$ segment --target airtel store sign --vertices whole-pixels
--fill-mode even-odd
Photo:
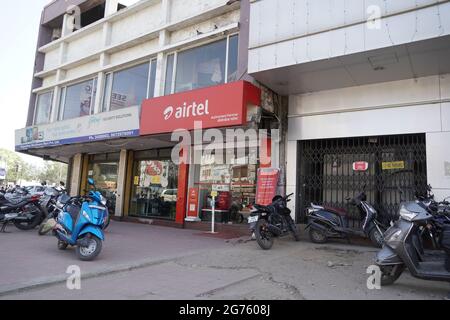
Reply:
[[[142,105],[141,126],[140,131],[142,135],[169,133],[179,129],[194,130],[194,121],[202,121],[202,128],[215,128],[235,126],[239,126],[245,124],[247,120],[247,106],[252,105],[260,106],[261,102],[261,90],[245,80],[228,84],[211,87],[145,100]]]

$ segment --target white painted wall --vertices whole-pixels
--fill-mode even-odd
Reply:
[[[435,0],[372,0],[368,1],[358,0],[262,0],[251,3],[249,69],[250,73],[291,65],[298,64],[403,44],[450,34],[450,2]],[[379,13],[379,24],[368,26],[367,22],[375,13]]]
[[[297,171],[297,141],[302,140],[401,134],[418,133],[426,133],[427,147],[428,181],[434,188],[437,197],[450,196],[450,176],[445,176],[445,163],[450,163],[450,74],[445,75],[391,82],[298,95],[290,97],[287,161],[287,169],[288,189],[295,190]]]
[[[170,52],[209,42],[213,39],[222,39],[226,37],[225,31],[236,32],[240,15],[239,4],[226,5],[227,0],[153,0],[131,1],[131,6],[127,9],[115,12],[114,0],[108,0],[109,8],[106,17],[78,31],[69,34],[39,49],[45,56],[44,70],[36,75],[43,79],[43,86],[33,91],[37,93],[55,89],[55,96],[59,95],[60,88],[85,79],[97,76],[102,81],[98,82],[97,92],[102,93],[103,79],[106,72],[122,69],[132,64],[140,63],[158,57],[156,95],[160,94],[163,89],[159,87],[164,81],[165,71],[164,67],[166,55]],[[94,110],[100,111],[101,98],[97,98]],[[53,110],[58,107],[55,99]],[[202,34],[197,34],[198,29]]]

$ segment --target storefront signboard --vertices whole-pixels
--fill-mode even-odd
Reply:
[[[278,183],[279,178],[280,170],[275,168],[260,168],[258,171],[257,185],[256,196],[256,203],[260,205],[268,205],[273,202],[271,201],[276,195]]]
[[[245,80],[232,83],[184,92],[166,96],[145,100],[142,106],[141,129],[141,135],[147,135],[165,133],[170,133],[179,129],[190,130],[194,130],[194,122],[201,121],[203,129],[236,126],[244,125],[247,121],[247,107],[261,104],[261,90]]]
[[[131,107],[104,113],[42,125],[39,125],[17,130],[15,140],[16,150],[20,151],[37,148],[52,147],[62,145],[99,141],[128,137],[139,136],[139,107]]]

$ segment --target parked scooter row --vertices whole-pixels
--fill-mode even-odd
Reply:
[[[33,229],[41,223],[45,216],[44,211],[40,204],[40,195],[30,195],[27,190],[20,188],[16,188],[6,193],[0,193],[0,232],[6,232],[7,225],[11,223],[21,230],[29,230]]]
[[[51,231],[58,241],[58,249],[63,250],[70,246],[76,247],[75,251],[79,259],[85,261],[90,261],[96,258],[101,252],[104,239],[104,230],[109,224],[110,212],[107,199],[97,190],[93,179],[89,179],[88,183],[91,189],[86,196],[69,197],[62,182],[59,187],[47,187],[42,196],[37,195],[31,196],[23,189],[17,188],[6,198],[4,194],[0,192],[0,223],[4,223],[0,231],[5,231],[7,224],[12,223],[21,230],[32,230],[40,224],[38,234],[43,235]]]
[[[400,219],[390,228],[386,232],[384,236],[384,244],[382,249],[377,255],[374,262],[379,266],[382,273],[381,285],[389,285],[394,283],[401,275],[406,268],[407,268],[413,277],[426,280],[442,281],[446,281],[450,282],[450,203],[445,200],[439,203],[434,200],[430,186],[428,196],[424,197],[419,197],[416,201],[402,202],[399,212]],[[424,235],[429,235],[436,250],[426,250],[424,244]]]
[[[362,226],[361,230],[354,229],[349,227],[349,213],[343,210],[324,206],[318,206],[313,204],[307,210],[308,223],[306,228],[309,232],[310,240],[314,243],[326,243],[331,238],[340,238],[349,239],[350,236],[355,236],[366,237],[370,239],[374,246],[381,248],[383,243],[383,235],[390,225],[390,218],[381,216],[373,206],[367,202],[367,196],[365,192],[365,185],[363,191],[353,198],[347,198],[348,202],[359,210]]]

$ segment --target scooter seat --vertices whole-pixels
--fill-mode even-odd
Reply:
[[[342,217],[345,217],[349,214],[343,209],[336,208],[325,206],[324,207],[325,210],[338,215]]]

